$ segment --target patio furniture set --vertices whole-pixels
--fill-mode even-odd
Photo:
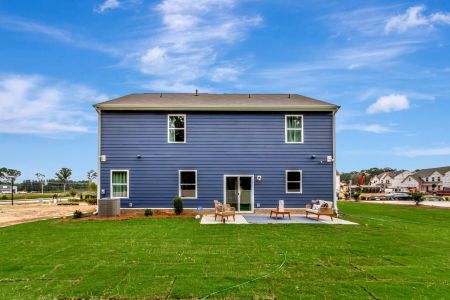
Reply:
[[[312,200],[308,205],[307,203],[305,212],[307,218],[309,214],[317,216],[317,222],[321,216],[329,216],[333,220],[334,211],[333,210],[333,202],[329,201],[319,200]],[[229,204],[221,204],[218,200],[214,200],[214,220],[216,221],[219,216],[221,221],[224,223],[228,220],[229,217],[233,217],[233,221],[237,220],[236,219],[236,209]],[[270,219],[274,216],[276,220],[280,214],[284,220],[285,214],[291,221],[291,212],[284,209],[284,200],[280,200],[276,209],[270,211]]]

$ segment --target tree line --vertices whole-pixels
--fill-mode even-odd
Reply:
[[[95,190],[96,186],[94,180],[99,176],[95,170],[89,170],[86,176],[87,180],[77,181],[71,180],[72,172],[73,171],[69,168],[64,167],[54,174],[54,178],[46,179],[46,175],[39,172],[35,174],[36,180],[25,180],[21,183],[17,184],[18,190],[36,191],[40,190],[43,194],[45,186],[47,191],[58,191],[62,186],[64,193],[69,185],[73,188]],[[21,171],[19,170],[2,167],[0,170],[0,182],[8,185],[15,182],[21,175]]]

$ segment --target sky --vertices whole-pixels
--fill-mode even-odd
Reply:
[[[73,169],[73,179],[85,179],[87,171],[96,168],[97,154],[97,115],[91,104],[131,93],[148,92],[191,92],[230,93],[296,93],[338,104],[342,107],[337,115],[337,169],[342,172],[373,167],[412,169],[450,165],[450,1],[381,1],[243,0],[171,0],[153,1],[137,0],[49,1],[14,0],[0,2],[0,166],[22,170],[21,180],[34,178],[36,172],[44,173],[50,179],[62,166]]]

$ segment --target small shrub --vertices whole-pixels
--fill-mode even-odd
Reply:
[[[83,214],[80,210],[76,210],[73,215],[73,218],[78,219],[76,218],[80,218],[84,215]]]
[[[350,195],[347,191],[345,194],[344,192],[344,196],[346,200],[349,200],[350,199]]]
[[[173,201],[174,209],[176,214],[179,215],[183,212],[183,201],[181,197],[177,196],[173,199]]]
[[[1,199],[3,200],[7,200],[7,196],[5,195],[3,195]]]
[[[423,193],[417,192],[413,193],[412,192],[411,196],[415,202],[417,206],[418,205],[420,204],[420,202],[424,201]]]
[[[367,200],[366,196],[360,196],[360,200]]]
[[[79,203],[74,201],[70,201],[66,202],[60,202],[56,205],[64,206],[73,205],[79,205]]]
[[[76,191],[72,189],[72,190],[69,191],[69,194],[71,197],[75,197],[76,195]]]
[[[361,193],[359,192],[355,192],[352,194],[352,198],[357,202],[361,199],[360,198]]]
[[[144,213],[145,216],[152,216],[153,214],[152,209],[146,209]]]

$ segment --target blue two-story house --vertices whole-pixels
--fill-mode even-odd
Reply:
[[[98,113],[99,150],[99,198],[121,198],[121,208],[173,208],[172,199],[178,195],[182,197],[186,208],[213,207],[214,198],[229,203],[241,212],[252,212],[259,208],[274,208],[282,198],[287,208],[303,208],[312,199],[335,200],[335,115],[340,106],[295,94],[228,94],[182,93],[160,94],[143,93],[129,95],[94,105]]]

